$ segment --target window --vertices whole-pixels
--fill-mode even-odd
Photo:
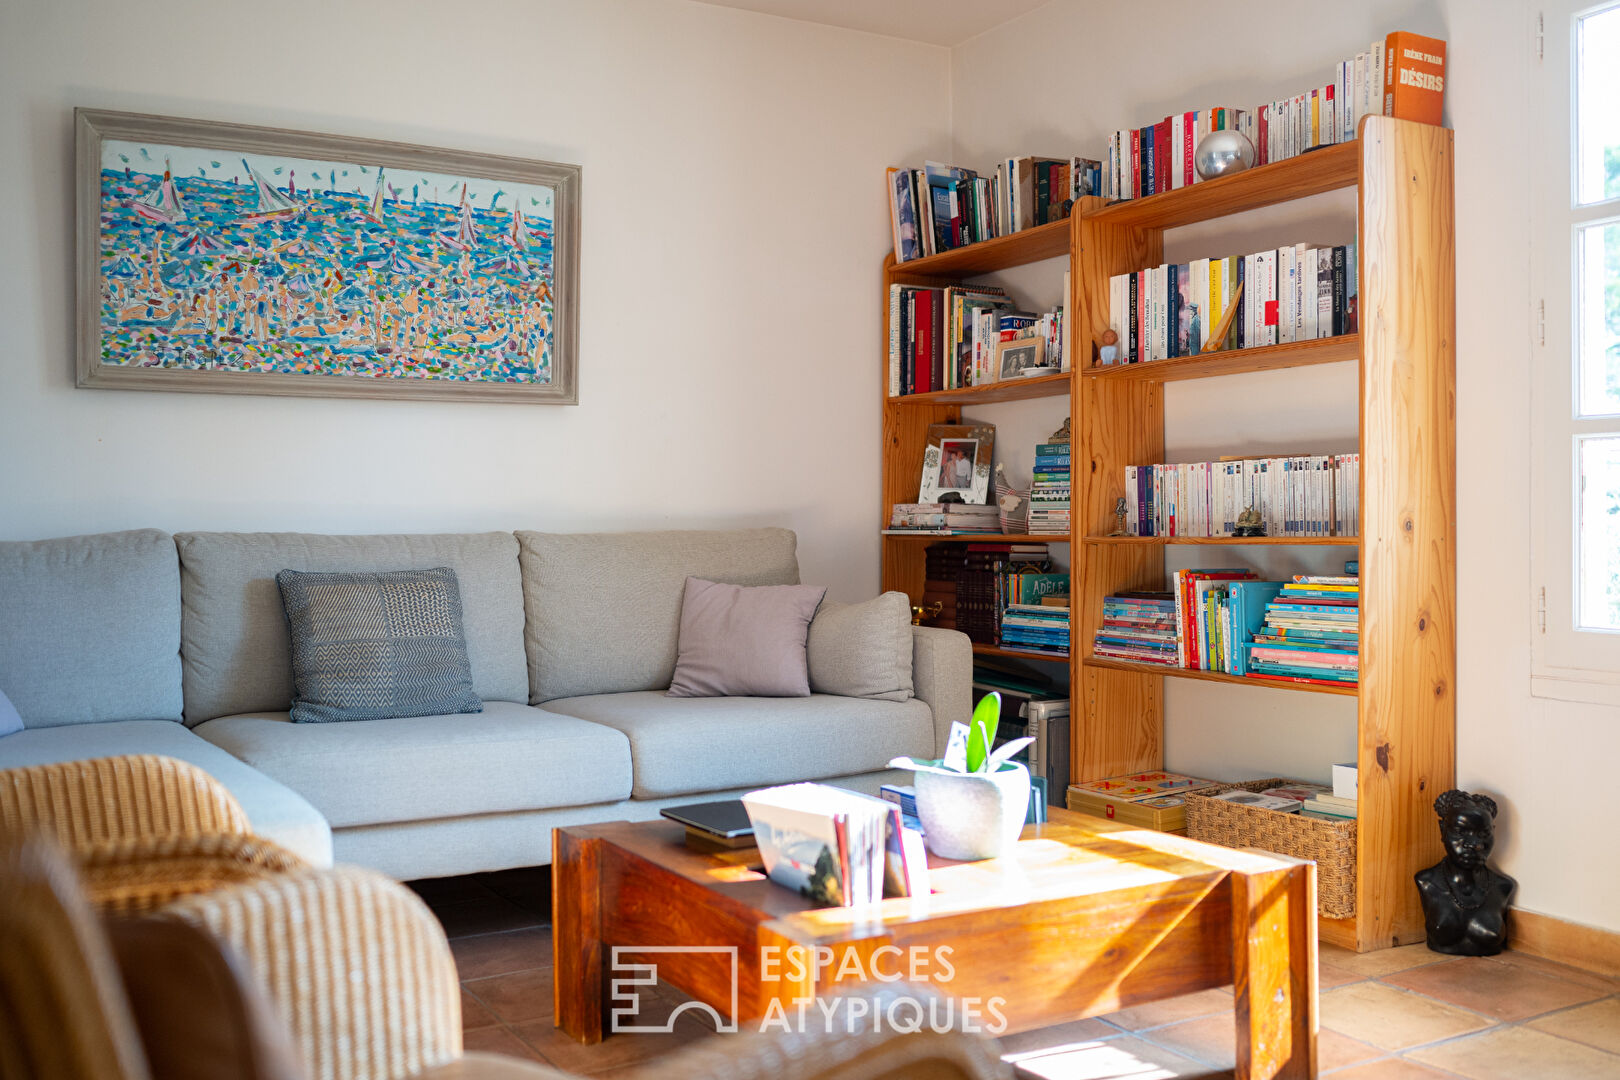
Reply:
[[[1551,4],[1543,14],[1543,109],[1541,113],[1551,142],[1535,192],[1534,258],[1536,281],[1541,291],[1536,332],[1536,472],[1534,558],[1536,574],[1535,689],[1550,696],[1620,701],[1620,106],[1620,3],[1612,1],[1595,7]],[[1612,687],[1601,692],[1574,692],[1560,682]]]

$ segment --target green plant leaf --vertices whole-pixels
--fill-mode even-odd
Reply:
[[[991,752],[999,723],[1001,700],[998,692],[991,692],[983,697],[975,708],[971,720],[967,751],[967,767],[969,774],[984,771]]]

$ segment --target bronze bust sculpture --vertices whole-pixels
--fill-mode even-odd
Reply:
[[[1486,956],[1499,954],[1507,943],[1506,910],[1515,886],[1513,879],[1490,869],[1485,863],[1494,845],[1494,819],[1498,810],[1492,798],[1451,789],[1438,797],[1434,804],[1447,854],[1438,864],[1415,874],[1425,918],[1428,948],[1436,952],[1467,956]]]

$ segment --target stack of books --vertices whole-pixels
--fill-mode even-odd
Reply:
[[[1317,247],[1303,243],[1246,255],[1169,264],[1112,277],[1109,284],[1109,325],[1119,337],[1119,350],[1111,363],[1139,363],[1193,355],[1203,351],[1221,322],[1235,305],[1236,313],[1217,349],[1247,348],[1329,338],[1357,331],[1358,279],[1356,244]]]
[[[925,556],[925,576],[922,606],[926,611],[934,611],[937,605],[938,614],[929,618],[929,625],[955,629],[958,580],[966,560],[966,544],[945,542],[928,545]]]
[[[986,534],[1000,534],[999,509],[991,504],[949,503],[917,503],[895,504],[892,510],[890,525],[884,532],[889,535],[916,533],[931,535]]]
[[[1127,535],[1214,537],[1232,535],[1239,516],[1250,507],[1260,514],[1268,536],[1354,536],[1359,528],[1359,453],[1235,459],[1206,462],[1127,466],[1124,471]]]
[[[1030,496],[1029,533],[1034,534],[1069,534],[1071,527],[1071,471],[1070,442],[1050,442],[1036,445],[1034,472]]]
[[[1052,570],[1047,544],[1015,542],[973,542],[967,545],[963,564],[957,575],[956,604],[956,628],[977,643],[999,645],[1002,615],[1008,588],[1004,579],[1009,574],[1046,574]]]
[[[1335,820],[1353,820],[1356,816],[1358,790],[1357,785],[1357,765],[1353,763],[1335,764],[1332,769],[1333,782],[1331,791],[1317,792],[1313,798],[1304,804],[1304,812]]]
[[[1106,597],[1103,606],[1103,624],[1094,637],[1093,654],[1100,657],[1174,666],[1177,662],[1177,635],[1175,625],[1175,603],[1173,593],[1165,592],[1133,591]]]
[[[1070,641],[1070,613],[1068,608],[1039,604],[1011,604],[1005,609],[1001,620],[1000,639],[1003,646],[1061,657],[1068,657]]]
[[[900,806],[884,800],[827,785],[805,783],[782,786],[753,792],[742,797],[768,878],[823,906],[852,906],[876,903],[888,895],[926,895],[926,854],[919,834],[904,828]]]
[[[1296,575],[1292,581],[1282,585],[1276,597],[1266,605],[1263,625],[1247,646],[1247,673],[1251,677],[1336,685],[1355,685],[1358,681],[1359,578],[1351,575],[1331,576]]]

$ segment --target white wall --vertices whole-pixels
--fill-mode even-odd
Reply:
[[[1602,826],[1613,763],[1620,758],[1620,710],[1535,699],[1529,695],[1529,233],[1528,90],[1535,73],[1530,5],[1520,0],[1374,0],[1359,4],[1239,0],[1201,6],[1168,0],[1113,4],[1058,1],[952,50],[954,160],[981,168],[1010,153],[1104,154],[1108,130],[1150,124],[1172,111],[1216,105],[1249,106],[1327,82],[1335,64],[1393,29],[1409,29],[1449,40],[1447,122],[1455,128],[1458,316],[1458,783],[1490,793],[1502,804],[1497,861],[1520,882],[1521,907],[1620,931],[1620,865],[1611,831]],[[1328,763],[1353,757],[1355,713],[1351,700],[1167,681],[1168,767],[1225,776],[1283,773],[1325,777]],[[1168,451],[1189,454],[1236,445],[1314,448],[1314,440],[1354,440],[1355,415],[1321,403],[1353,402],[1355,383],[1349,364],[1262,376],[1172,384],[1166,401]],[[1166,255],[1181,258],[1255,250],[1277,229],[1290,242],[1354,228],[1354,203],[1324,200],[1308,209],[1309,220],[1249,218],[1171,235]],[[1216,550],[1198,553],[1212,564],[1231,564]],[[1245,429],[1236,418],[1247,415],[1265,426]]]
[[[564,531],[778,523],[798,530],[803,576],[853,600],[877,588],[878,266],[889,245],[882,167],[942,155],[948,145],[948,50],[678,0],[428,0],[118,3],[113,0],[6,0],[0,11],[0,540],[136,527],[390,531],[538,528]],[[318,400],[73,389],[71,108],[79,105],[296,128],[578,163],[584,166],[579,407]]]

